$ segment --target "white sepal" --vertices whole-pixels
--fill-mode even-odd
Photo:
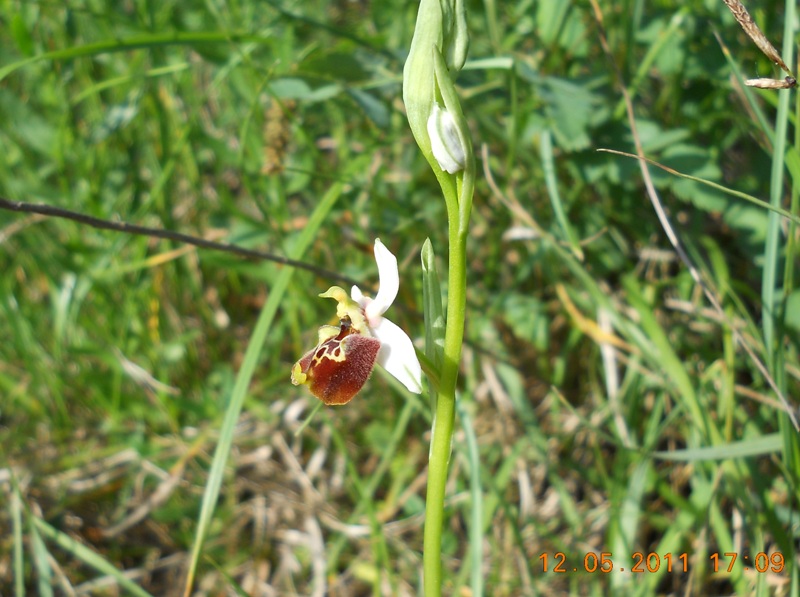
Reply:
[[[410,391],[418,394],[422,392],[421,377],[421,367],[410,337],[398,326],[383,316],[397,296],[399,288],[399,274],[396,257],[387,249],[380,240],[376,238],[374,252],[379,272],[380,286],[375,300],[365,296],[356,285],[351,288],[351,299],[356,302],[364,313],[370,333],[382,343],[376,362],[402,383]]]
[[[412,342],[409,336],[398,326],[389,320],[383,317],[378,325],[371,330],[381,343],[376,362],[397,379],[410,391],[417,394],[422,393],[421,378],[421,367]]]

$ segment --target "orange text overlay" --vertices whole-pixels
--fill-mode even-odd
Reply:
[[[613,571],[639,573],[674,572],[689,572],[689,559],[688,553],[663,553],[665,554],[637,552],[615,559],[611,552],[589,552],[582,556],[578,555],[569,557],[564,552],[556,552],[552,554],[544,553],[538,556],[543,572],[564,573],[576,572],[609,573]],[[785,557],[779,552],[770,553],[742,554],[736,552],[723,552],[708,555],[708,565],[713,572],[733,572],[738,566],[747,571],[781,573],[785,567]]]

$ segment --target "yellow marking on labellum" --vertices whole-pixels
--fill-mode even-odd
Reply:
[[[351,324],[349,319],[343,319],[336,335],[329,337],[318,346],[311,363],[318,363],[325,359],[329,359],[340,362],[345,360],[345,353],[342,347],[344,340],[352,333]],[[334,326],[325,326],[329,328]]]

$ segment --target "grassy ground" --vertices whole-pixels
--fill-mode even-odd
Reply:
[[[319,274],[170,241],[101,230],[59,218],[0,213],[0,594],[183,594],[197,539],[202,496],[216,475],[221,488],[196,571],[193,594],[310,595],[417,594],[419,585],[430,406],[379,372],[349,406],[320,411],[301,429],[316,400],[289,383],[290,366],[315,342],[317,326],[333,321],[332,302],[316,295],[345,278],[376,288],[372,243],[377,236],[399,257],[403,287],[391,314],[415,339],[423,338],[419,247],[429,237],[445,272],[446,218],[434,178],[413,143],[400,100],[401,69],[414,26],[416,3],[344,1],[213,2],[72,0],[65,3],[0,1],[0,196],[293,256],[328,271]],[[650,172],[677,233],[723,307],[715,311],[668,241],[644,190],[637,162],[596,149],[634,150],[624,100],[587,3],[470,3],[471,61],[459,78],[463,107],[482,155],[471,235],[467,333],[444,544],[448,594],[528,595],[537,594],[799,594],[796,558],[800,446],[776,394],[732,332],[737,329],[792,404],[800,389],[797,227],[760,206],[653,168]],[[797,123],[796,91],[753,92],[736,78],[777,75],[719,1],[632,1],[602,5],[612,57],[631,95],[646,155],[679,170],[797,211],[799,137],[781,133],[781,116]],[[767,0],[750,11],[778,48],[784,37],[783,4]],[[235,426],[224,421],[243,371],[255,367]],[[232,450],[223,470],[212,467],[215,448],[230,439]],[[785,181],[769,174],[786,141]]]

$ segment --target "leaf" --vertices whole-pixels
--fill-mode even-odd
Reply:
[[[536,19],[537,27],[542,43],[549,46],[555,42],[563,26],[563,24],[570,6],[570,2],[537,2]]]
[[[295,77],[287,77],[274,80],[269,83],[269,88],[273,96],[282,99],[306,99],[312,92],[312,88],[304,79]]]
[[[750,236],[746,239],[750,242],[748,243],[761,242],[766,238],[768,218],[769,211],[752,205],[734,204],[724,211],[724,219],[727,224],[736,229],[748,232]]]
[[[781,451],[783,444],[782,433],[774,433],[756,438],[715,446],[668,451],[657,451],[652,454],[655,458],[674,461],[696,461],[719,460],[760,456]]]
[[[273,96],[280,99],[290,99],[312,103],[317,102],[325,101],[342,93],[342,87],[337,84],[328,84],[315,88],[305,79],[297,77],[287,77],[274,80],[270,84],[270,90]]]
[[[20,142],[26,147],[48,156],[52,156],[57,146],[56,139],[56,133],[51,122],[47,121],[7,90],[0,89],[0,119]]]
[[[357,88],[348,88],[346,91],[355,102],[361,107],[368,118],[374,122],[377,127],[388,130],[390,113],[386,105],[372,94]]]
[[[689,130],[682,128],[668,130],[664,130],[658,123],[646,120],[637,120],[637,128],[642,145],[646,155],[650,155],[670,147],[689,138],[691,134]]]
[[[697,146],[685,144],[677,144],[666,149],[663,154],[662,161],[667,165],[683,173],[710,181],[719,181],[721,177],[721,171],[707,150]],[[729,201],[717,190],[687,179],[674,180],[670,186],[675,194],[680,198],[691,203],[697,207],[706,211],[723,211],[729,206]]]
[[[788,329],[793,330],[796,334],[800,334],[800,289],[795,289],[787,298],[785,306],[785,317],[784,321],[785,325]]]
[[[552,122],[552,128],[558,144],[564,151],[576,151],[586,149],[591,145],[589,131],[591,125],[604,118],[600,113],[604,111],[598,97],[589,91],[586,86],[580,86],[569,81],[553,77],[545,78],[540,87],[540,92],[545,104],[545,112]]]
[[[41,597],[52,597],[54,593],[52,585],[52,571],[49,560],[51,556],[39,532],[34,524],[30,524],[31,545],[31,549],[33,556],[33,560],[37,573],[37,583],[38,595]]]
[[[516,294],[508,294],[501,300],[500,307],[503,319],[517,337],[530,342],[539,350],[546,351],[549,345],[548,322],[543,305],[541,301],[528,295]]]
[[[650,25],[639,31],[636,37],[636,41],[648,47],[657,47],[658,51],[654,58],[654,63],[659,72],[665,75],[679,74],[685,67],[686,55],[686,41],[682,31],[686,24],[679,27],[671,26],[672,19],[663,19],[655,19]]]
[[[425,335],[425,355],[428,361],[433,364],[437,377],[441,371],[443,359],[445,332],[445,320],[442,295],[439,275],[435,260],[435,256],[430,239],[426,239],[421,251],[422,269]],[[433,389],[438,387],[438,378],[434,381],[429,374],[429,382],[432,412],[436,412],[434,402],[438,393]]]
[[[27,26],[21,14],[17,13],[12,17],[10,25],[11,33],[17,46],[22,54],[29,57],[34,54],[34,46],[33,41]]]
[[[317,56],[304,62],[301,66],[303,72],[308,73],[315,77],[322,77],[328,80],[341,80],[347,82],[352,82],[361,81],[366,79],[370,76],[363,67],[361,63],[352,52],[335,52],[321,56]]]
[[[53,542],[77,560],[101,573],[114,579],[119,586],[130,594],[140,597],[150,597],[149,593],[140,587],[136,583],[125,576],[124,572],[113,565],[102,555],[81,543],[69,535],[51,526],[39,517],[31,516],[31,523],[36,527],[37,531]]]
[[[583,261],[583,252],[580,246],[579,239],[568,219],[566,213],[558,188],[556,180],[555,167],[550,131],[543,131],[540,140],[540,155],[547,189],[556,218],[573,253],[579,261]]]

